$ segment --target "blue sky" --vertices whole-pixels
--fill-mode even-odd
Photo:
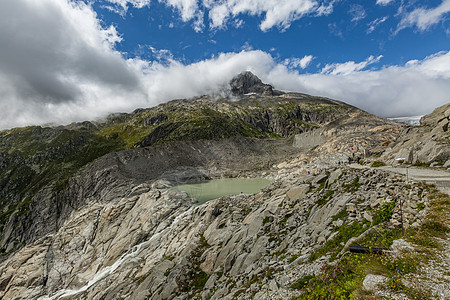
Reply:
[[[12,1],[0,1],[0,128],[50,123],[68,123],[73,121],[94,120],[113,112],[128,112],[140,107],[149,107],[177,98],[192,97],[221,90],[236,73],[249,70],[278,89],[301,92],[338,99],[383,117],[417,115],[431,112],[435,107],[450,102],[450,0],[409,1],[403,0],[375,0],[357,1],[335,0],[58,0],[16,0]]]
[[[321,15],[314,11],[297,20],[288,20],[287,25],[276,24],[262,31],[260,27],[265,17],[264,12],[253,15],[241,13],[225,22],[219,27],[212,26],[207,10],[200,0],[198,10],[203,13],[202,26],[198,27],[194,11],[192,19],[183,22],[179,9],[168,6],[166,2],[148,1],[149,5],[139,8],[130,3],[124,7],[104,0],[94,2],[93,7],[105,26],[115,25],[123,40],[115,46],[120,51],[124,52],[129,57],[139,56],[146,59],[157,59],[147,47],[152,47],[158,50],[168,50],[173,58],[187,64],[207,59],[222,52],[236,52],[246,49],[257,49],[270,53],[282,63],[285,59],[302,58],[311,54],[314,58],[306,68],[298,68],[307,72],[319,72],[324,65],[331,63],[354,61],[362,61],[372,55],[376,56],[383,55],[383,59],[372,67],[378,68],[384,65],[392,65],[403,64],[410,60],[419,59],[438,52],[448,50],[450,43],[450,22],[443,14],[441,19],[423,29],[412,23],[402,30],[400,24],[405,15],[398,11],[412,12],[418,8],[433,8],[440,5],[441,1],[422,1],[411,4],[393,0],[382,5],[372,1],[342,1],[328,2],[332,7],[328,13]]]

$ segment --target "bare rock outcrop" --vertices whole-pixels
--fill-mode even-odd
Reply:
[[[442,165],[450,160],[450,132],[449,128],[450,120],[450,103],[435,109],[432,113],[421,118],[420,126],[414,127],[409,127],[404,130],[400,136],[399,140],[395,143],[391,144],[389,148],[384,152],[382,158],[387,160],[393,162],[398,158],[403,158],[409,163],[431,163],[435,162]]]
[[[166,181],[157,180],[130,187],[129,193],[115,200],[103,201],[101,197],[73,211],[56,234],[50,234],[25,247],[0,264],[0,296],[4,299],[118,299],[170,299],[192,297],[230,298],[239,295],[238,299],[261,298],[290,298],[298,295],[298,291],[289,287],[300,277],[319,273],[322,263],[328,260],[327,256],[311,261],[307,260],[326,243],[338,237],[339,227],[366,223],[366,231],[371,226],[367,219],[367,207],[373,213],[382,207],[393,207],[392,224],[399,221],[397,196],[408,192],[407,198],[417,199],[416,203],[404,207],[403,221],[406,227],[419,221],[424,212],[417,209],[419,200],[426,207],[426,195],[421,187],[408,185],[402,179],[377,170],[367,169],[355,170],[345,167],[330,174],[325,169],[315,176],[307,174],[308,166],[299,167],[294,160],[288,160],[269,176],[277,180],[257,194],[226,196],[199,206],[192,206],[194,200],[185,193],[168,189]],[[294,178],[286,171],[294,168],[300,171]]]
[[[251,71],[247,71],[240,74],[233,78],[230,82],[231,91],[233,95],[237,96],[241,96],[247,94],[253,93],[263,95],[273,95],[273,88],[270,84],[265,84],[255,75]]]

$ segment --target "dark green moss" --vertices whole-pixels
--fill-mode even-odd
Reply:
[[[381,161],[376,161],[372,163],[371,166],[372,167],[380,167],[385,166],[385,163]]]
[[[338,214],[334,216],[332,220],[335,221],[339,219],[343,219],[347,217],[348,215],[348,213],[346,209],[345,208],[341,210]]]
[[[344,184],[343,187],[344,187],[344,191],[347,192],[354,193],[359,190],[360,186],[359,180],[359,176],[356,176],[352,182],[353,183],[348,184]]]
[[[325,245],[321,248],[315,252],[310,255],[309,260],[312,261],[330,252],[332,253],[331,258],[334,259],[339,252],[343,247],[344,244],[351,238],[359,235],[364,232],[367,228],[363,227],[366,222],[361,223],[357,222],[354,222],[350,224],[345,223],[336,231],[340,232],[331,240],[327,241]]]
[[[372,224],[375,225],[382,223],[389,220],[392,216],[396,203],[394,202],[388,202],[390,203],[385,203],[374,212],[373,216],[373,220]]]
[[[332,197],[334,193],[334,190],[327,190],[329,191],[325,192],[321,199],[316,203],[321,206],[322,206],[326,204]]]
[[[295,289],[300,290],[304,288],[304,287],[308,285],[308,283],[315,277],[312,275],[307,275],[299,279],[290,286],[291,289]]]

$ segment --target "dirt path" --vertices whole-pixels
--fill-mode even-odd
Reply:
[[[402,167],[384,166],[377,168],[384,170],[395,173],[407,176],[407,180],[423,181],[429,184],[435,184],[440,191],[450,195],[450,172],[442,169],[423,168],[417,167]],[[356,164],[351,164],[350,167],[355,168],[370,168],[367,166],[363,166]]]

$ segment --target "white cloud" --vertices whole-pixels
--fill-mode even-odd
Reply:
[[[81,107],[88,102],[99,105],[98,109],[106,112],[111,105],[108,102],[124,94],[143,94],[138,75],[114,48],[114,43],[121,40],[114,27],[102,28],[95,14],[89,6],[81,2],[72,2],[56,0],[16,0],[14,1],[0,1],[0,74],[0,113],[5,114],[0,117],[0,127],[22,125],[28,123],[40,123],[44,121],[66,121],[65,115],[58,116],[51,111],[55,107],[62,106]]]
[[[355,5],[351,5],[351,7],[348,13],[352,16],[352,22],[357,22],[360,20],[364,19],[367,15],[365,10],[363,6],[362,5],[354,4]]]
[[[336,23],[329,23],[328,26],[329,32],[333,35],[340,37],[341,39],[345,38],[343,36],[343,33],[341,29]]]
[[[412,27],[416,26],[420,31],[424,31],[429,29],[432,26],[440,22],[444,19],[445,15],[450,12],[450,0],[443,0],[440,5],[432,9],[418,8],[408,13],[404,13],[400,22],[397,29],[397,32],[407,27]]]
[[[150,4],[151,0],[106,0],[109,2],[114,5],[114,7],[110,7],[109,6],[110,10],[117,12],[116,13],[124,14],[128,11],[128,6],[130,5],[137,8],[141,8]]]
[[[435,107],[448,102],[450,93],[450,52],[441,52],[421,60],[411,61],[402,66],[385,67],[379,70],[367,70],[367,66],[379,61],[381,57],[370,57],[362,62],[333,63],[326,65],[321,74],[303,74],[277,61],[271,54],[257,50],[244,50],[238,53],[226,53],[189,65],[174,60],[168,51],[153,49],[156,60],[160,56],[163,61],[145,61],[137,58],[126,60],[114,49],[114,44],[121,40],[114,27],[102,28],[90,6],[85,4],[58,0],[16,0],[0,2],[0,95],[0,128],[52,122],[66,124],[73,121],[92,120],[113,112],[128,112],[140,107],[150,107],[172,99],[190,97],[213,92],[226,85],[232,77],[244,70],[251,70],[265,82],[273,84],[277,89],[296,91],[339,99],[382,116],[405,115],[418,115],[430,112]],[[308,65],[313,58],[307,56],[293,62],[301,68]]]
[[[221,1],[203,0],[203,4],[209,11],[209,17],[211,22],[210,26],[213,28],[222,28],[227,24],[228,20],[233,18],[241,14],[247,14],[257,16],[264,14],[266,16],[260,25],[260,29],[265,31],[275,26],[285,29],[289,27],[292,22],[299,19],[307,14],[314,12],[318,7],[318,2],[314,0],[225,0]]]
[[[341,100],[381,116],[401,116],[422,115],[431,112],[434,108],[450,102],[450,52],[441,52],[424,59],[401,66],[392,66],[373,71],[361,71],[356,70],[345,75],[319,74],[311,74],[301,75],[288,69],[284,66],[276,65],[267,76],[266,80],[273,83],[277,89],[294,90],[315,95],[319,95]]]
[[[240,28],[244,25],[244,21],[241,19],[236,19],[234,23],[234,27],[238,29],[239,28]]]
[[[312,55],[306,55],[302,58],[297,58],[287,59],[284,61],[284,65],[288,66],[290,68],[298,68],[305,69],[311,62],[314,58]]]
[[[203,12],[199,10],[197,0],[160,0],[158,1],[166,4],[166,5],[174,8],[180,12],[181,18],[184,22],[194,20],[194,28],[197,32],[202,30],[204,26],[203,23]]]
[[[343,63],[338,63],[328,64],[323,68],[321,72],[322,74],[339,75],[343,76],[348,75],[357,71],[360,71],[364,69],[369,65],[379,62],[381,60],[380,59],[384,56],[380,55],[378,57],[370,56],[365,60],[359,63],[355,63],[354,61],[350,61]]]
[[[340,1],[338,0],[330,0],[329,2],[325,1],[321,3],[321,5],[317,8],[316,12],[318,16],[326,16],[330,15],[333,11],[335,2]]]
[[[368,29],[366,31],[367,34],[369,34],[373,32],[379,25],[385,22],[388,18],[388,16],[385,16],[385,17],[374,19],[376,20],[371,21],[368,25]]]
[[[376,4],[380,5],[385,6],[393,2],[395,0],[377,0],[376,3]]]
[[[184,22],[188,22],[193,21],[193,26],[196,31],[202,31],[204,28],[204,14],[207,13],[211,29],[224,29],[230,21],[234,27],[238,28],[242,25],[242,21],[238,16],[242,14],[247,14],[253,16],[263,16],[263,19],[259,26],[262,31],[266,31],[274,27],[278,27],[282,30],[289,28],[291,23],[307,15],[315,15],[319,16],[328,15],[333,12],[334,5],[338,0],[222,0],[218,1],[214,0],[157,0],[174,9],[180,14],[181,18]],[[113,5],[110,9],[123,15],[126,13],[129,6],[140,7],[148,6],[152,0],[106,0]]]

